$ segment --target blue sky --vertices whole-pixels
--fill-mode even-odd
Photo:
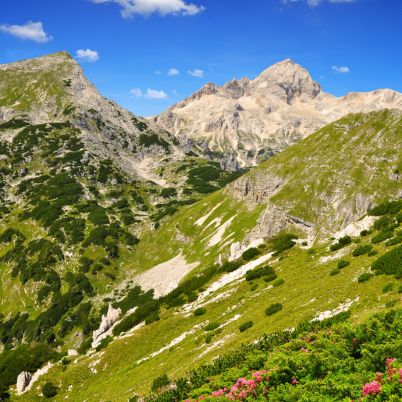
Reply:
[[[210,81],[221,84],[235,77],[254,77],[273,63],[289,57],[306,67],[327,92],[342,95],[350,91],[364,91],[386,87],[402,91],[402,0],[126,0],[0,0],[0,63],[6,63],[67,49],[79,61],[89,78],[103,94],[139,115],[149,115],[159,113]]]

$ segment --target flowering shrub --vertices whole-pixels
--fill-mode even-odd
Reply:
[[[301,322],[293,331],[281,331],[265,336],[257,342],[242,347],[216,359],[210,364],[203,365],[192,371],[185,377],[175,381],[175,387],[146,397],[145,402],[158,402],[187,401],[191,402],[270,401],[310,401],[399,402],[402,398],[402,361],[388,356],[400,356],[400,324],[402,320],[402,309],[374,316],[365,323],[354,326],[345,321],[350,316],[344,313],[321,322]]]

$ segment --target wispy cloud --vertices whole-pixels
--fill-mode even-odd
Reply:
[[[193,70],[188,70],[187,73],[192,76],[195,77],[200,78],[204,77],[204,71],[200,69],[191,69]]]
[[[171,68],[170,70],[169,68],[167,75],[170,76],[176,76],[180,74],[180,71],[179,70],[175,68]]]
[[[140,88],[135,88],[130,91],[130,92],[133,97],[138,98],[156,99],[159,100],[168,98],[168,96],[166,92],[162,90],[157,90],[148,88],[144,93]]]
[[[29,21],[23,25],[12,25],[6,24],[0,25],[0,32],[7,33],[18,38],[27,40],[31,40],[38,43],[45,43],[51,40],[52,36],[49,35],[44,31],[42,22],[35,22]]]
[[[357,0],[281,0],[282,4],[287,4],[303,2],[307,3],[310,7],[314,8],[324,3],[338,4],[343,3],[353,3],[359,1]]]
[[[98,52],[94,50],[88,49],[80,49],[76,51],[76,58],[81,60],[84,61],[91,62],[95,62],[100,59],[98,58],[100,57]]]
[[[350,68],[346,66],[332,66],[332,71],[336,74],[345,74],[350,72]]]
[[[180,15],[189,16],[197,14],[205,10],[205,7],[196,5],[192,3],[189,3],[185,0],[90,0],[96,4],[103,4],[114,3],[120,6],[121,10],[121,15],[125,18],[129,18],[136,14],[146,16],[156,13],[162,15]]]

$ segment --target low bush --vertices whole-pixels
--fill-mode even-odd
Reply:
[[[277,255],[284,251],[290,249],[297,243],[293,241],[298,238],[298,236],[294,234],[288,233],[284,232],[286,233],[281,233],[271,239],[270,242],[271,248],[273,252],[274,250],[274,255]]]
[[[372,245],[368,245],[368,244],[366,245],[360,245],[353,251],[352,255],[355,257],[363,255],[369,253],[372,249],[373,248]]]
[[[334,276],[340,273],[341,272],[340,269],[336,268],[334,268],[334,269],[330,271],[330,276]]]
[[[252,247],[243,252],[241,258],[245,261],[249,261],[253,259],[262,253],[260,249]]]
[[[151,390],[154,392],[170,384],[170,382],[171,382],[166,374],[164,374],[154,379],[151,388]]]
[[[275,280],[277,276],[272,266],[266,265],[267,266],[262,266],[246,272],[246,280],[249,281],[263,277],[268,279],[265,281],[270,281]]]
[[[275,304],[271,304],[267,309],[266,307],[265,314],[268,316],[270,316],[282,310],[283,309],[283,305],[280,303],[273,303]]]
[[[338,261],[337,267],[338,269],[342,269],[350,265],[350,262],[346,260],[344,260],[342,259]]]
[[[396,247],[391,250],[374,261],[372,265],[372,269],[376,271],[377,273],[382,274],[390,275],[394,274],[398,278],[402,278],[402,245],[397,247]]]
[[[220,327],[220,324],[216,322],[212,322],[208,324],[204,327],[204,330],[210,332],[208,331],[212,331]]]
[[[58,389],[54,384],[50,382],[46,382],[42,388],[42,394],[47,398],[52,398],[57,395],[58,391]]]
[[[360,275],[357,280],[359,284],[360,283],[365,282],[369,280],[374,276],[372,273],[364,273]]]
[[[341,238],[340,238],[337,243],[335,243],[330,246],[330,250],[332,251],[336,251],[352,243],[352,238],[349,236],[345,236]]]
[[[196,309],[193,314],[196,316],[200,316],[205,314],[206,313],[206,309],[202,307],[200,307]]]
[[[248,321],[243,323],[239,326],[239,331],[242,332],[243,332],[252,327],[253,326],[253,322],[252,321]]]
[[[279,278],[275,280],[272,284],[274,287],[278,287],[285,283],[285,280],[283,278]]]

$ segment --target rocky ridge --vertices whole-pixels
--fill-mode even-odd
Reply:
[[[165,112],[154,118],[155,122],[176,135],[181,142],[191,140],[201,149],[221,153],[237,162],[239,166],[252,166],[306,137],[326,125],[350,113],[369,112],[386,108],[402,109],[402,94],[389,89],[381,89],[365,93],[350,93],[342,97],[338,97],[325,93],[317,82],[313,80],[307,70],[288,58],[268,68],[253,80],[247,78],[235,79],[222,86],[209,83],[191,96],[171,107]]]

